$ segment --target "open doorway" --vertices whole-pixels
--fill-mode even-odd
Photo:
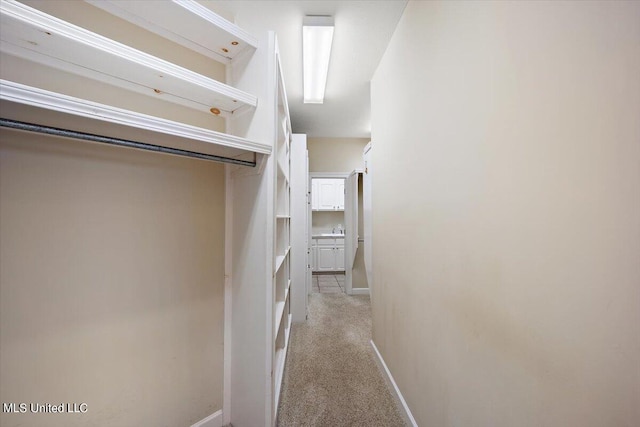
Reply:
[[[310,173],[311,200],[310,211],[311,222],[310,227],[310,253],[312,272],[312,285],[311,292],[328,293],[345,293],[345,237],[348,233],[345,217],[345,185],[349,173],[336,172]]]

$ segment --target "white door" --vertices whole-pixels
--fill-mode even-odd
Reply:
[[[363,156],[365,169],[363,177],[363,220],[364,242],[364,258],[366,275],[371,294],[373,293],[372,260],[372,167],[371,163],[372,155],[372,144],[371,142],[365,147]]]

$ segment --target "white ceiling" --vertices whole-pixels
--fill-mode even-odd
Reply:
[[[297,133],[305,133],[311,137],[352,137],[365,138],[370,137],[370,81],[394,31],[406,4],[406,0],[295,1],[273,1],[223,0],[215,3],[227,10],[234,16],[239,25],[254,32],[272,30],[277,33],[293,131]],[[334,38],[324,104],[304,104],[302,89],[302,22],[305,15],[333,15],[335,23]]]

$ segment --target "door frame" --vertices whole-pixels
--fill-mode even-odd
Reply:
[[[312,191],[312,180],[315,178],[338,179],[344,179],[346,189],[346,183],[349,176],[351,172],[309,172],[309,179],[308,183],[310,192]],[[310,220],[309,229],[309,239],[311,242],[313,231],[312,232],[313,215],[313,211],[309,205],[311,215],[309,219]],[[343,223],[345,226],[345,243],[346,241],[346,237],[350,230],[348,230],[346,222],[346,206],[344,211],[342,211],[345,219]],[[345,256],[345,269],[346,267],[346,254]],[[346,275],[346,269],[345,272]]]
[[[363,151],[364,172],[363,177],[363,222],[364,240],[363,244],[365,269],[370,294],[373,298],[374,288],[374,281],[372,265],[373,258],[372,254],[373,242],[372,236],[373,232],[372,219],[372,189],[373,185],[372,172],[372,140],[365,147]]]
[[[353,283],[353,266],[357,252],[359,248],[359,241],[364,236],[359,236],[358,205],[358,177],[364,173],[364,169],[356,169],[350,173],[346,183],[345,218],[346,228],[354,231],[345,238],[345,291],[348,295],[361,294],[366,291],[368,294],[368,289],[364,288],[357,288],[354,292]]]

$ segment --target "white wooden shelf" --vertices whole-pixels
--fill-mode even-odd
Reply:
[[[3,0],[0,4],[1,17],[0,24],[0,48],[3,52],[69,72],[201,111],[228,117],[256,107],[257,97],[189,70],[84,29],[12,0]]]
[[[193,0],[174,0],[154,3],[151,8],[148,1],[133,0],[125,1],[99,0],[84,0],[89,3],[110,13],[172,41],[222,63],[228,63],[236,57],[246,51],[255,51],[258,45],[258,40],[244,30],[202,5]]]
[[[132,129],[138,130],[138,134],[154,144],[175,148],[189,149],[208,154],[214,154],[233,158],[248,153],[269,154],[272,149],[270,145],[256,142],[235,136],[110,106],[65,95],[5,80],[0,80],[0,99],[2,103],[3,118],[30,122],[36,117],[39,124],[53,126],[63,122],[68,124],[67,128],[78,131],[98,133],[103,131],[106,124],[110,135],[116,137],[130,134]]]
[[[284,300],[276,302],[275,307],[275,315],[274,330],[276,334],[280,327],[283,318],[285,313],[284,314],[285,307],[289,297],[289,293],[290,279],[288,283],[286,290],[285,288]]]
[[[284,367],[288,348],[290,331],[291,329],[291,314],[288,314],[287,317],[284,331],[282,332],[284,335],[284,343],[283,347],[276,347],[274,358],[275,371],[274,380],[275,380],[274,387],[274,413],[277,413],[277,409],[284,371]]]
[[[290,249],[290,246],[288,246],[283,255],[276,256],[275,268],[275,272],[279,271],[279,270],[282,266],[284,263],[284,261],[289,253]]]

